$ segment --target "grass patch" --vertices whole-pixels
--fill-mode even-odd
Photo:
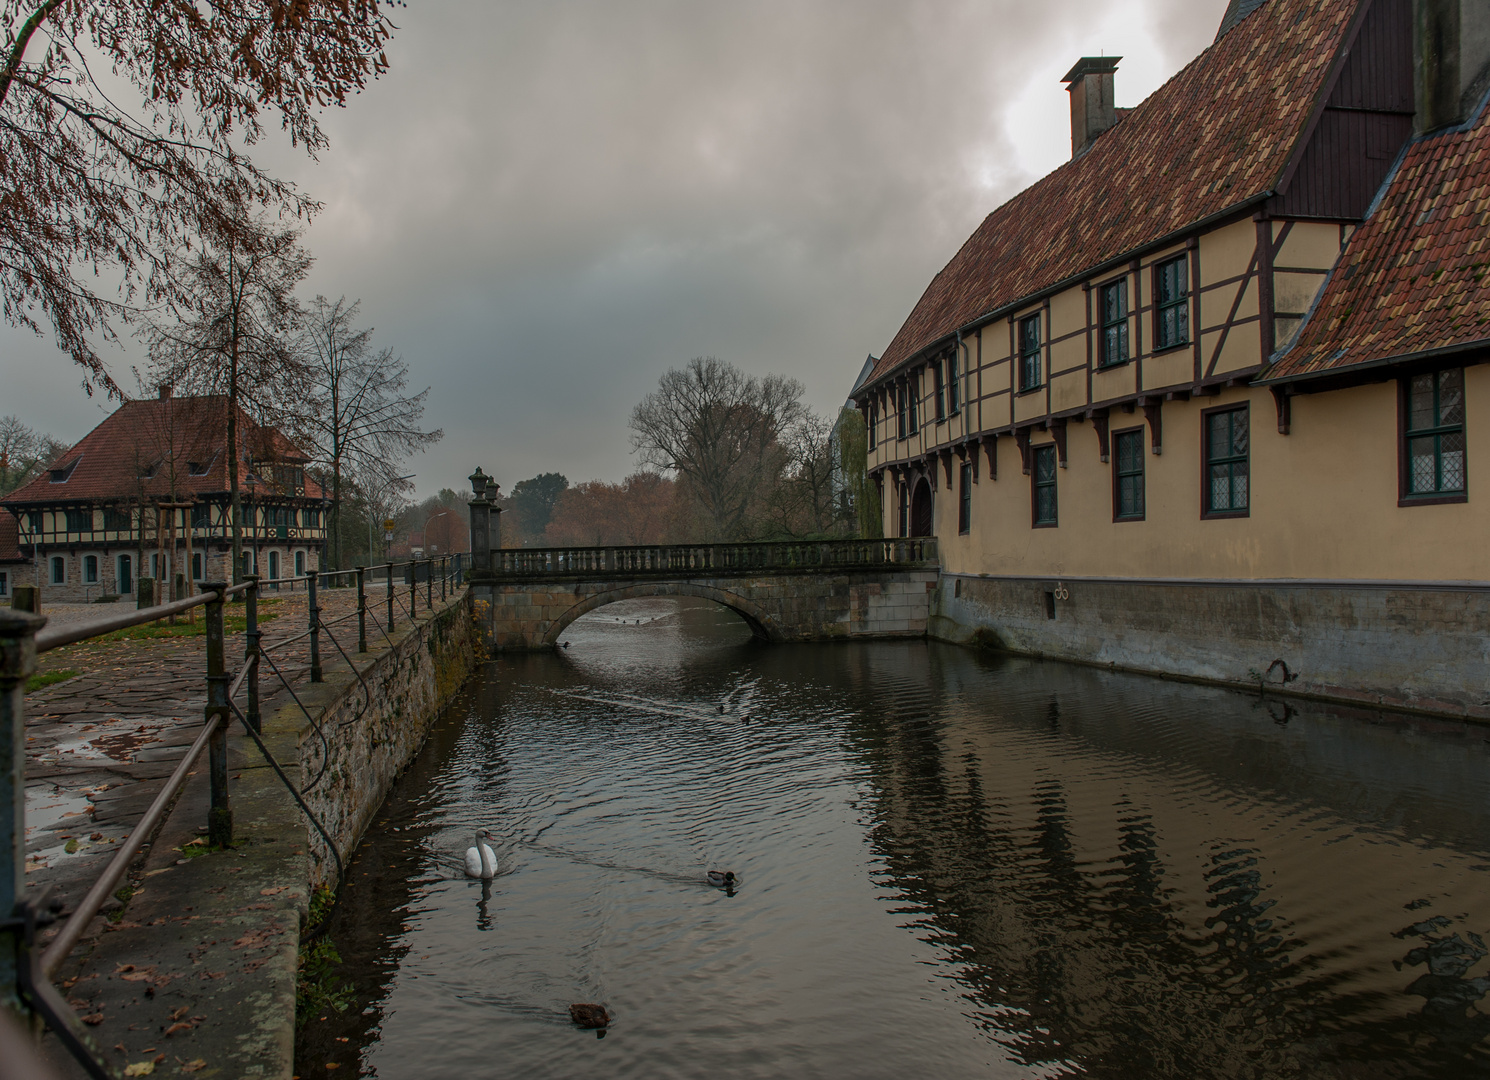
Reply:
[[[352,983],[337,976],[336,968],[343,962],[332,940],[326,936],[305,940],[328,917],[336,898],[329,888],[323,887],[314,892],[311,897],[297,962],[296,1001],[296,1026],[300,1027],[310,1020],[325,1015],[329,1011],[344,1012],[355,1004],[355,989]]]
[[[59,669],[53,671],[43,672],[31,675],[27,680],[26,693],[32,693],[40,689],[66,681],[78,675],[78,671],[71,669]]]
[[[119,923],[122,919],[127,905],[134,893],[134,886],[126,883],[116,890],[113,895],[123,906],[111,912],[107,916],[108,921],[113,924]]]
[[[210,845],[205,837],[199,837],[177,849],[185,859],[192,859],[200,857],[223,849],[218,845]]]

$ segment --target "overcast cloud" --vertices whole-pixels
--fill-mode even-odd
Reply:
[[[1117,104],[1135,105],[1211,41],[1226,0],[1067,0],[1050,3],[974,0],[411,0],[388,52],[394,68],[372,90],[326,119],[333,144],[317,163],[270,144],[255,155],[326,204],[306,238],[316,261],[307,292],[360,297],[378,343],[403,353],[419,386],[432,385],[426,422],[446,429],[446,440],[411,463],[421,495],[462,483],[478,463],[506,486],[541,471],[617,480],[634,468],[626,443],[628,411],[667,368],[708,353],[755,372],[782,371],[802,379],[815,408],[840,405],[868,352],[880,354],[930,279],[988,211],[1069,156],[1069,112],[1060,77],[1080,55],[1118,54]],[[69,441],[82,436],[110,406],[78,389],[79,373],[53,345],[7,328],[0,332],[0,409]],[[109,353],[123,373],[139,350]]]

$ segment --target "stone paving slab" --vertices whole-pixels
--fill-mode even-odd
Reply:
[[[193,770],[178,802],[127,876],[135,892],[94,921],[56,977],[102,1056],[115,1070],[153,1065],[152,1075],[288,1077],[291,1072],[296,961],[309,877],[305,822],[238,724],[228,736],[235,848],[206,854],[185,848],[206,833],[208,790],[205,759]],[[70,910],[87,890],[199,732],[204,701],[205,638],[190,637],[74,645],[43,656],[42,670],[75,670],[78,676],[27,696],[28,815],[28,886],[55,882]],[[322,643],[328,683],[308,689],[309,640],[305,638],[273,654],[282,670],[313,711],[320,697],[355,679],[334,645]],[[304,596],[270,607],[280,617],[263,625],[266,646],[305,630]],[[297,724],[266,739],[293,778],[299,776]],[[294,704],[266,669],[262,676],[265,721]],[[322,595],[328,622],[355,608],[355,593]],[[62,1077],[84,1076],[51,1038],[42,1044]],[[334,631],[355,658],[357,624],[353,618]],[[230,672],[242,662],[242,632],[229,636],[227,651]],[[369,620],[371,661],[389,641]],[[408,632],[403,609],[396,640]]]
[[[34,888],[50,883],[69,908],[81,898],[154,797],[200,729],[205,701],[205,636],[82,642],[46,653],[39,659],[38,672],[75,671],[75,676],[26,695],[27,748],[27,887]],[[266,647],[308,628],[307,599],[303,592],[261,599],[262,630]],[[309,638],[272,653],[276,664],[293,684],[308,679]],[[353,590],[327,590],[320,595],[325,621],[356,610]],[[260,670],[265,710],[273,708],[285,692],[266,666]],[[238,671],[246,640],[241,630],[226,637],[228,670]],[[349,653],[356,655],[356,619],[332,629]],[[111,614],[111,605],[68,605],[59,618],[82,609],[88,618]],[[346,667],[333,645],[323,641],[323,665]],[[241,768],[248,758],[239,749],[230,754],[230,767]],[[242,618],[242,605],[228,605],[227,615]]]

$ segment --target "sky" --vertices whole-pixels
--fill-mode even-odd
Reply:
[[[304,238],[316,260],[303,295],[358,298],[376,343],[407,360],[413,385],[430,387],[425,423],[446,437],[407,465],[420,496],[459,487],[478,464],[505,487],[541,472],[617,481],[637,468],[628,443],[628,413],[667,369],[710,354],[756,374],[785,373],[802,381],[811,406],[828,413],[842,404],[868,353],[880,355],[929,282],[988,212],[1070,157],[1069,103],[1060,78],[1081,55],[1119,55],[1117,105],[1134,106],[1212,42],[1226,0],[668,0],[413,0],[395,11],[389,73],[323,121],[332,142],[316,161],[270,138],[253,155],[325,205]],[[0,412],[73,442],[116,406],[79,388],[81,374],[50,340],[0,326]],[[124,378],[143,351],[130,340],[103,355]]]

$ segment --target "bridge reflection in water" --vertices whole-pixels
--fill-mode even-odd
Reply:
[[[1483,932],[1490,928],[1490,755],[1481,729],[1265,701],[1215,690],[909,641],[759,649],[726,613],[647,599],[600,610],[573,626],[570,651],[503,658],[475,686],[398,787],[360,854],[331,931],[358,991],[355,1007],[306,1026],[300,1074],[358,1058],[381,1078],[481,1075],[493,1065],[527,1077],[1090,1076],[1121,1080],[1301,1077],[1332,1079],[1487,1076]],[[450,877],[447,865],[479,823],[497,831],[504,873],[489,886]],[[602,1042],[566,1024],[568,1002],[606,1001],[616,1025]],[[745,880],[734,897],[701,885],[703,870],[727,865]]]

